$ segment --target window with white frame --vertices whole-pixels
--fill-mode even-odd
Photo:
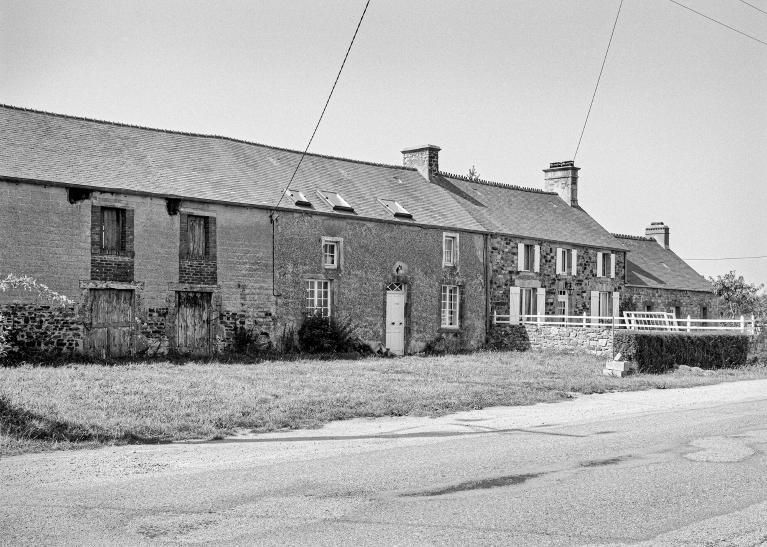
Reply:
[[[574,268],[575,258],[575,253],[573,249],[561,248],[557,248],[556,269],[556,273],[559,274],[566,275],[575,274]]]
[[[342,238],[334,238],[322,237],[322,259],[323,267],[327,269],[337,269],[340,267],[342,258]]]
[[[540,245],[518,243],[518,267],[519,271],[539,272],[540,249]]]
[[[532,316],[537,315],[537,288],[520,288],[520,316]],[[528,317],[523,319],[529,319]]]
[[[457,233],[443,233],[443,266],[458,266],[458,249],[459,237]]]
[[[615,278],[615,267],[616,263],[614,254],[609,253],[597,252],[597,277],[608,277]]]
[[[599,292],[599,303],[598,301],[599,309],[599,317],[612,317],[612,292]]]
[[[459,328],[460,287],[451,285],[442,285],[441,298],[441,328]]]
[[[559,290],[557,298],[557,315],[564,316],[568,316],[569,302],[569,295],[567,290]]]
[[[315,280],[311,279],[306,281],[306,311],[308,315],[312,315],[325,317],[329,317],[331,312],[330,297],[330,281],[326,280]]]

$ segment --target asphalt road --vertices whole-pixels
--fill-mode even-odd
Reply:
[[[656,545],[767,545],[767,381],[750,381],[683,390],[662,390],[581,397],[568,402],[511,408],[494,408],[442,417],[356,420],[331,424],[320,430],[240,437],[224,442],[125,447],[13,457],[0,460],[0,544],[153,544],[176,543],[298,544],[487,544],[522,545],[639,544]]]

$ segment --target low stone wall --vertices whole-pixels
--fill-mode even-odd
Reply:
[[[608,327],[554,326],[540,326],[532,324],[495,326],[490,330],[489,344],[496,349],[523,351],[531,350],[544,351],[583,351],[599,356],[612,356],[613,346],[612,329]]]
[[[24,353],[37,353],[41,352],[70,353],[81,352],[83,343],[83,328],[78,314],[74,307],[60,307],[47,305],[19,303],[0,305],[0,314],[3,318],[7,341]]]

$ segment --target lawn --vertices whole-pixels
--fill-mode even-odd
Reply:
[[[333,420],[361,417],[416,415],[436,415],[497,405],[523,405],[567,399],[580,394],[693,386],[745,379],[767,378],[767,368],[764,364],[716,371],[678,371],[662,375],[638,375],[622,379],[601,376],[604,360],[584,355],[504,352],[483,352],[470,355],[329,361],[308,360],[263,362],[258,364],[203,363],[131,363],[113,366],[81,364],[57,367],[25,366],[0,368],[0,456],[33,451],[131,443],[163,442],[194,438],[211,439],[242,430],[262,432],[296,428],[313,428]]]

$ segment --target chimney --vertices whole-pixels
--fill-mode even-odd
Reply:
[[[646,236],[655,238],[659,244],[668,249],[669,247],[669,242],[670,228],[662,222],[651,222],[650,226],[646,227],[645,234]]]
[[[543,170],[544,174],[544,191],[556,192],[565,202],[574,207],[578,205],[577,192],[578,174],[579,168],[574,166],[574,161],[552,162],[549,168]]]
[[[434,145],[429,144],[416,147],[408,148],[401,151],[403,155],[403,166],[416,168],[425,179],[430,180],[432,175],[436,174],[439,170],[438,159],[441,148]]]

